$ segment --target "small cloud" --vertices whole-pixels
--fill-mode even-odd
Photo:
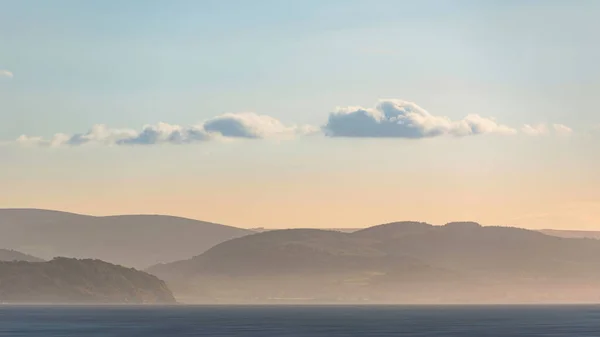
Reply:
[[[0,69],[0,77],[2,77],[11,79],[15,76],[14,75],[11,71],[3,69]]]
[[[571,134],[572,134],[573,130],[569,127],[565,125],[561,124],[553,124],[553,128],[556,134],[563,136],[567,136]]]
[[[334,112],[330,114],[327,124],[323,127],[325,134],[331,137],[356,137],[379,138],[409,138],[413,139],[428,138],[446,135],[458,137],[487,134],[515,134],[516,130],[498,123],[493,118],[486,118],[476,114],[467,115],[463,120],[454,121],[444,116],[434,116],[413,102],[393,99],[386,99],[381,101],[373,108],[353,107],[339,108]]]
[[[65,142],[66,145],[70,145],[74,146],[81,145],[88,143],[102,143],[108,145],[114,144],[120,140],[125,138],[132,137],[136,134],[136,131],[127,129],[110,129],[105,125],[101,124],[97,124],[92,127],[88,132],[74,135],[68,138]]]
[[[31,137],[26,135],[22,135],[16,139],[16,143],[20,145],[26,146],[43,147],[57,147],[68,143],[68,142],[71,137],[65,134],[59,133],[54,135],[51,139],[45,139],[42,137]]]
[[[544,135],[548,133],[548,127],[544,124],[539,124],[535,125],[525,124],[521,129],[521,131],[527,135],[533,136],[537,136]]]
[[[535,136],[546,135],[551,132],[557,135],[561,136],[565,136],[569,135],[574,131],[569,127],[562,124],[552,124],[550,129],[546,124],[539,124],[535,125],[525,124],[520,130],[525,134],[531,136]]]
[[[219,133],[226,137],[255,139],[264,137],[264,133],[271,132],[284,132],[287,130],[280,121],[268,116],[261,116],[251,113],[246,113],[234,114],[228,113],[208,120],[204,124],[204,128],[209,132],[214,132]]]
[[[148,125],[144,126],[141,132],[133,134],[131,136],[120,139],[115,142],[118,145],[148,145],[164,143],[179,144],[185,144],[210,140],[211,136],[200,126],[185,127],[163,123],[159,123],[156,125]]]
[[[479,135],[484,134],[491,134],[512,135],[518,132],[514,129],[497,123],[494,118],[486,118],[476,114],[469,114],[464,119],[454,123],[451,133],[456,136]]]
[[[277,136],[286,136],[293,135],[302,130],[295,126],[286,126],[280,121],[270,116],[264,115],[260,115],[253,113],[227,113],[209,120],[204,123],[204,129],[208,132],[218,133],[225,137],[238,138],[259,139]]]

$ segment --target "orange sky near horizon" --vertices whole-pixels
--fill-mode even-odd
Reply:
[[[584,170],[578,165],[560,165],[551,171],[537,170],[537,166],[527,168],[514,162],[504,163],[509,155],[490,156],[474,166],[460,164],[462,155],[453,155],[459,163],[447,163],[444,171],[437,165],[424,165],[424,161],[411,165],[390,160],[386,165],[362,165],[363,160],[369,163],[386,161],[387,155],[356,152],[357,159],[341,163],[334,159],[323,159],[319,165],[312,156],[301,158],[285,157],[274,163],[262,160],[236,161],[238,165],[251,166],[253,170],[239,170],[219,164],[211,167],[189,165],[192,161],[170,161],[168,155],[162,164],[153,163],[153,156],[139,158],[124,165],[113,154],[111,164],[100,167],[102,161],[83,154],[52,159],[64,163],[58,168],[39,171],[43,161],[35,159],[28,168],[12,171],[12,179],[3,184],[10,194],[0,194],[0,207],[53,209],[93,215],[138,214],[167,214],[247,228],[259,227],[274,228],[302,227],[329,228],[365,227],[393,221],[412,220],[440,224],[452,221],[476,221],[486,225],[506,225],[537,229],[547,228],[564,229],[600,230],[600,194],[594,172]],[[309,163],[302,167],[296,166],[303,161]],[[74,159],[78,165],[65,164]]]

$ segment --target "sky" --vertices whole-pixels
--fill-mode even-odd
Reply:
[[[599,1],[544,1],[361,1],[357,0],[255,1],[152,1],[0,0],[0,208],[45,208],[97,215],[142,213],[176,215],[242,227],[362,227],[400,220],[416,220],[439,224],[464,219],[484,224],[540,228],[600,230],[600,114],[596,97],[600,89]]]

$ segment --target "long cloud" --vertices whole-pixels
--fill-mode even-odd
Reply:
[[[64,146],[77,146],[91,143],[109,145],[135,145],[172,144],[186,144],[228,138],[262,139],[269,138],[283,138],[301,134],[308,134],[316,132],[316,128],[308,126],[287,126],[273,117],[251,113],[228,113],[208,120],[201,124],[192,126],[183,126],[164,123],[144,126],[141,131],[129,129],[112,129],[104,125],[95,125],[88,132],[71,135],[59,133],[48,139],[23,135],[17,139],[17,143],[24,145],[45,146],[53,147]]]
[[[212,141],[222,139],[243,139],[290,138],[295,136],[321,133],[329,137],[382,138],[399,138],[418,139],[444,136],[459,137],[490,134],[509,135],[517,134],[518,130],[499,123],[494,119],[471,114],[457,120],[439,115],[434,115],[414,103],[402,100],[386,99],[380,101],[373,108],[355,107],[339,108],[330,114],[326,124],[320,127],[291,125],[287,125],[273,117],[249,112],[245,113],[226,113],[205,121],[197,125],[185,126],[162,123],[144,126],[140,129],[114,129],[101,124],[93,126],[88,132],[68,135],[60,132],[47,139],[39,137],[23,135],[16,140],[17,144],[50,147],[96,144],[124,146],[162,144],[185,144]],[[573,130],[562,124],[552,124],[550,128],[544,124],[534,125],[525,124],[519,131],[527,135],[544,135],[551,131],[558,135],[569,135]]]
[[[339,108],[334,112],[330,114],[327,124],[323,127],[325,134],[332,137],[396,138],[410,138],[414,139],[435,137],[446,135],[461,137],[470,135],[493,134],[516,134],[516,130],[498,123],[493,119],[474,114],[468,115],[460,120],[452,120],[447,117],[433,115],[416,104],[408,101],[390,99],[382,100],[373,108],[355,107]]]

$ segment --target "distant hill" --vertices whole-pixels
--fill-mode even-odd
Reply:
[[[156,265],[147,271],[166,280],[180,300],[188,302],[253,303],[270,303],[283,300],[321,302],[433,303],[464,303],[599,302],[600,298],[596,288],[600,281],[600,241],[587,239],[568,239],[546,235],[540,232],[508,227],[485,227],[473,222],[454,222],[441,227],[418,222],[398,222],[368,228],[351,233],[306,229],[268,231],[227,241],[193,258],[172,263]]]
[[[569,238],[589,238],[600,239],[600,231],[569,230],[545,229],[540,230],[536,230],[542,233],[553,236]],[[367,228],[321,228],[319,229],[349,233],[356,232]],[[258,233],[263,232],[277,230],[281,230],[285,228],[264,228],[252,228],[251,230]],[[421,222],[411,222],[418,226],[418,224],[424,224]],[[431,224],[425,224],[428,226],[432,226]],[[402,222],[405,223],[411,223],[410,221],[408,222]]]
[[[587,238],[600,239],[600,231],[571,230],[543,229],[537,231],[549,235],[553,236],[569,238]],[[320,228],[318,229],[333,231],[349,233],[356,232],[369,228]],[[258,228],[251,228],[252,231],[258,233],[269,231],[280,230],[287,229],[285,228],[266,228],[260,227]],[[392,224],[408,224],[413,223],[415,227],[420,225],[430,226],[434,226],[432,225],[421,222],[405,221],[401,222],[391,223]]]
[[[206,222],[177,217],[157,215],[130,215],[97,217],[54,211],[31,209],[0,209],[0,247],[16,250],[46,259],[61,256],[80,258],[94,258],[131,267],[144,268],[157,263],[175,261],[199,254],[219,243],[252,233],[248,230]]]
[[[0,262],[0,303],[29,303],[60,304],[64,303],[79,304],[164,304],[175,303],[172,294],[163,281],[152,275],[133,269],[123,267],[96,260],[82,260],[63,258],[57,258],[47,262],[36,263],[26,262]]]
[[[344,232],[348,233],[356,231],[363,229],[364,228],[319,228],[317,229],[328,231]],[[288,229],[290,228],[269,228],[259,227],[257,228],[251,228],[252,231],[258,233],[270,231],[281,230]]]
[[[384,224],[358,230],[353,232],[356,237],[368,238],[376,240],[386,240],[400,238],[407,235],[427,232],[435,229],[433,225],[424,222],[406,221],[398,222]]]
[[[44,260],[27,254],[21,253],[17,251],[4,249],[0,249],[0,261],[15,261],[38,262],[43,262]]]
[[[539,231],[545,234],[559,237],[570,238],[583,238],[600,239],[600,231],[595,231],[573,230],[560,230],[548,229],[544,229]]]

